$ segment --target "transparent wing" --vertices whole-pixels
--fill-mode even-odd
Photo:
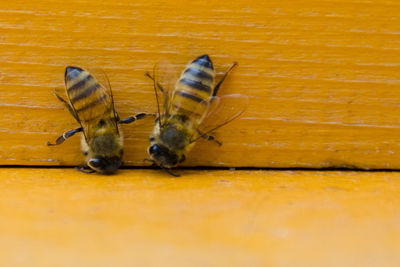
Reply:
[[[110,81],[106,73],[103,69],[99,68],[89,68],[88,70],[91,75],[97,80],[98,84],[102,86],[101,90],[106,90],[103,92],[109,96],[104,104],[105,105],[110,105],[114,114],[114,117],[117,117],[116,111],[114,103],[113,94]]]
[[[55,95],[57,96],[57,95],[63,98],[66,98],[67,96],[65,92],[65,87],[59,86],[57,87],[55,87],[54,90]]]
[[[227,124],[237,118],[245,111],[249,101],[249,97],[241,94],[232,94],[230,95],[226,95],[219,97],[217,96],[213,97],[212,101],[208,110],[206,117],[203,119],[198,128],[199,134],[192,142],[194,142],[201,138],[201,135],[207,135],[216,130]]]
[[[196,129],[203,120],[207,115],[210,105],[209,99],[204,100],[193,92],[189,92],[177,90],[172,94],[171,105],[171,110],[176,114],[184,115],[191,119],[191,121]],[[215,100],[219,102],[219,97]]]
[[[83,128],[84,135],[87,141],[92,137],[94,133],[98,128],[99,123],[110,125],[109,130],[118,133],[118,127],[117,125],[118,117],[115,110],[112,92],[109,80],[105,72],[99,69],[91,69],[89,73],[89,82],[84,83],[80,89],[69,93],[67,92],[70,103],[78,120]]]
[[[170,101],[178,79],[178,74],[175,67],[170,62],[166,60],[161,60],[163,61],[158,62],[154,67],[153,73],[155,81],[155,85],[161,94],[162,98],[159,98],[160,106],[160,111],[164,118],[168,116],[170,107]]]
[[[64,105],[68,110],[73,117],[79,122],[79,120],[73,108],[69,102],[68,97],[66,94],[65,88],[63,87],[56,87],[54,90],[54,94]]]

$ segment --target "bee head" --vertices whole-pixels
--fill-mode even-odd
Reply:
[[[96,157],[89,159],[87,163],[90,168],[100,173],[105,174],[112,174],[116,172],[117,170],[121,165],[122,161],[121,162],[121,157],[115,156],[111,156],[113,157]]]
[[[176,166],[179,163],[184,161],[185,159],[185,155],[178,156],[178,154],[170,150],[166,147],[161,145],[155,144],[154,144],[149,147],[149,154],[154,161],[160,166],[167,168],[171,168]]]

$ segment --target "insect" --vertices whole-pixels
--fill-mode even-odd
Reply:
[[[144,118],[147,114],[141,113],[122,120],[119,117],[114,106],[113,97],[110,85],[107,78],[106,88],[103,84],[99,83],[97,79],[87,71],[78,67],[68,66],[65,71],[65,88],[68,101],[63,98],[54,90],[56,96],[67,108],[80,125],[80,127],[63,133],[54,143],[46,142],[48,146],[60,145],[68,138],[79,132],[83,133],[81,141],[82,152],[86,158],[85,163],[79,170],[86,173],[98,172],[104,174],[110,174],[115,173],[122,163],[123,147],[123,142],[119,125],[135,122],[133,121]]]
[[[225,95],[221,97],[217,96],[218,90],[229,73],[237,64],[236,62],[227,70],[220,81],[214,86],[216,74],[211,60],[209,56],[205,54],[192,61],[184,70],[172,89],[164,86],[158,79],[155,66],[152,77],[148,72],[146,75],[153,80],[155,93],[158,107],[158,115],[154,129],[150,137],[150,145],[147,151],[152,159],[146,159],[156,164],[172,175],[179,176],[173,173],[168,169],[176,166],[184,161],[188,152],[192,149],[195,142],[201,138],[215,142],[221,145],[222,143],[213,137],[210,133],[232,121],[243,113],[248,102],[248,97],[240,94]],[[160,112],[160,107],[158,99],[157,88],[164,96],[163,112]]]

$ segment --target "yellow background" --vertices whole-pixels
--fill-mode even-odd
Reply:
[[[0,253],[0,261],[3,266],[394,266],[400,262],[399,248],[400,240],[399,218],[400,210],[400,173],[351,172],[233,171],[181,171],[182,177],[176,178],[155,170],[120,170],[119,174],[111,177],[84,174],[71,169],[0,169]]]
[[[122,117],[141,112],[154,112],[156,108],[152,85],[144,75],[159,60],[170,60],[179,73],[189,61],[204,53],[210,54],[219,75],[235,60],[240,64],[226,81],[220,93],[241,93],[249,96],[250,104],[245,114],[216,133],[223,147],[200,140],[185,164],[206,166],[399,168],[400,103],[400,2],[356,0],[204,1],[123,1],[43,1],[1,0],[0,5],[0,165],[78,165],[82,163],[79,138],[75,136],[59,147],[46,147],[45,142],[54,140],[64,131],[77,127],[77,123],[52,93],[55,87],[63,86],[64,70],[67,65],[104,69],[111,81],[117,108]],[[160,170],[122,169],[115,176],[87,175],[68,168],[3,168],[0,173],[0,264],[6,266],[124,266],[128,265],[221,266],[398,266],[400,241],[400,175],[395,172],[363,172],[220,170],[177,170],[181,177],[175,178]],[[143,166],[149,134],[154,123],[151,119],[123,126],[125,137],[125,161],[127,165]]]
[[[156,107],[151,83],[144,73],[151,70],[156,62],[165,59],[173,63],[179,73],[196,56],[206,53],[210,54],[219,75],[234,61],[239,61],[239,66],[226,81],[220,94],[241,93],[250,96],[249,108],[243,116],[220,130],[214,135],[225,144],[221,147],[204,141],[199,141],[185,165],[276,167],[333,167],[400,168],[399,123],[400,77],[398,52],[400,48],[400,3],[396,1],[315,0],[297,1],[233,1],[223,4],[219,1],[35,1],[0,1],[0,165],[77,165],[82,163],[78,137],[73,137],[60,147],[45,147],[46,141],[54,141],[62,132],[76,127],[77,123],[52,93],[54,88],[63,86],[64,68],[69,65],[104,69],[110,78],[114,93],[116,106],[122,117],[141,112],[154,112]],[[148,136],[154,122],[149,119],[122,128],[125,134],[125,164],[130,165],[148,165],[142,160],[147,156]]]

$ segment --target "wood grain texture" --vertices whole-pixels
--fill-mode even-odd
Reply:
[[[400,173],[342,172],[302,172],[244,171],[182,171],[184,175],[180,178],[174,178],[158,170],[121,170],[118,176],[85,175],[72,169],[3,169],[0,173],[0,262],[2,266],[220,266],[397,266],[400,259],[398,251],[400,244]]]
[[[206,52],[212,56],[216,70],[220,74],[235,60],[240,65],[228,79],[221,93],[241,93],[249,95],[250,103],[246,114],[215,134],[225,144],[221,147],[200,141],[185,165],[280,167],[312,167],[400,168],[400,107],[400,61],[398,54],[400,47],[400,5],[399,1],[333,0],[234,1],[226,5],[217,0],[184,2],[178,1],[135,1],[121,0],[103,3],[98,1],[0,1],[0,164],[47,165],[76,165],[82,162],[78,138],[73,138],[61,147],[51,148],[43,146],[47,140],[54,140],[61,133],[76,126],[73,119],[52,94],[53,87],[63,86],[64,67],[72,65],[104,68],[113,86],[116,105],[122,117],[139,112],[155,112],[155,102],[151,83],[143,74],[162,58],[171,61],[180,72],[189,61]],[[127,165],[145,165],[147,138],[154,122],[148,120],[124,127]]]

